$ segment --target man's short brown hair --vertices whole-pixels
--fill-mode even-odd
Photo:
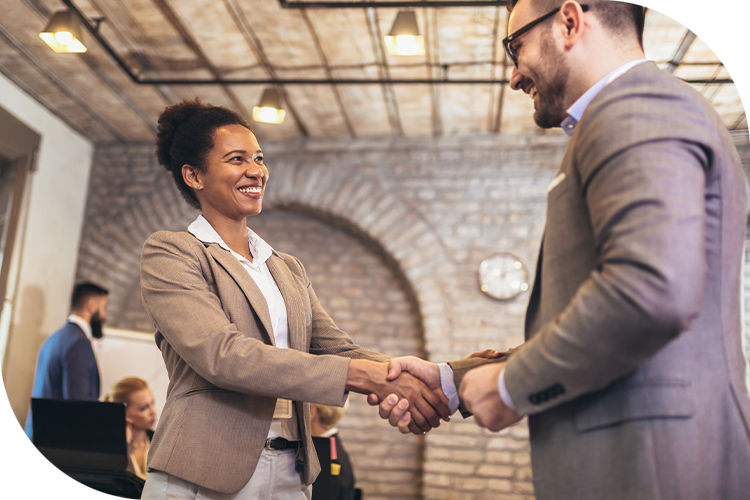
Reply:
[[[629,3],[610,0],[582,0],[578,3],[591,5],[591,10],[597,17],[603,26],[615,35],[624,37],[637,36],[639,45],[643,49],[643,33],[645,21],[645,11],[643,7]],[[568,0],[507,0],[506,7],[510,13],[519,2],[532,2],[535,9],[541,15],[563,5]]]

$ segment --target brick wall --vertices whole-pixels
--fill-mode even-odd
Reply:
[[[393,354],[416,353],[436,361],[454,359],[484,348],[506,349],[522,342],[522,327],[528,292],[509,302],[494,301],[478,290],[477,268],[481,259],[508,250],[523,259],[532,277],[544,222],[546,189],[560,161],[566,140],[558,134],[510,137],[462,137],[458,138],[310,141],[262,145],[271,176],[263,215],[250,219],[248,224],[277,248],[301,257],[328,312],[360,344]],[[471,421],[459,417],[422,438],[404,437],[378,421],[375,411],[356,395],[340,428],[367,499],[533,499],[526,422],[495,435],[480,429]],[[142,309],[138,284],[138,257],[144,238],[157,229],[183,230],[196,215],[178,196],[168,175],[154,163],[151,145],[100,146],[96,152],[79,261],[78,277],[104,280],[111,288],[110,322],[115,326],[148,330],[152,329]],[[750,147],[745,136],[737,139],[750,169]],[[375,284],[381,293],[373,294],[367,285]]]

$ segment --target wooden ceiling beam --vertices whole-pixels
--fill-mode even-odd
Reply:
[[[172,8],[165,0],[152,0],[165,17],[179,34],[184,42],[191,50],[214,78],[221,79],[222,76],[219,71],[215,68],[199,45],[185,27]],[[227,85],[223,84],[221,87],[228,97],[237,111],[249,118],[251,115],[244,105],[231,88]]]
[[[84,110],[100,123],[103,128],[120,142],[127,142],[128,138],[125,134],[120,131],[95,109],[81,96],[69,86],[55,73],[1,25],[0,26],[0,35],[4,38],[27,60],[41,72],[62,91],[80,106]],[[70,124],[70,120],[66,119],[65,122]]]
[[[744,110],[739,117],[735,122],[730,129],[731,130],[738,130],[743,121],[744,121],[746,117],[746,113]]]
[[[429,67],[430,74],[433,79],[437,79],[441,76],[436,74],[439,70],[439,43],[437,21],[437,10],[432,8],[431,12],[424,8],[425,30],[425,38],[426,60]],[[432,135],[436,137],[443,135],[443,127],[441,109],[441,94],[439,85],[431,84],[431,109]]]
[[[501,84],[500,86],[496,113],[494,123],[491,128],[492,132],[496,134],[501,134],[501,128],[507,84]],[[492,78],[496,79],[497,53],[498,39],[500,32],[500,7],[496,11],[493,39],[493,71]],[[502,57],[502,74],[501,78],[505,81],[507,72],[508,64],[507,58],[503,52]],[[494,96],[494,91],[492,95]]]
[[[127,26],[133,26],[140,36],[140,38],[147,41],[148,48],[164,62],[165,66],[172,68],[168,59],[159,48],[144,31],[142,26],[123,2],[123,0],[115,0],[116,4],[120,7],[119,12],[115,13],[105,2],[94,0],[89,0],[94,7],[100,12],[103,13],[106,19],[118,19],[119,22],[123,22],[123,15],[127,18],[123,23]],[[150,62],[141,49],[132,38],[130,34],[119,29],[115,23],[110,22],[108,25],[118,38],[122,44],[128,47],[133,57],[136,58],[142,69],[143,73],[148,77],[155,77],[159,75],[153,70]],[[166,104],[175,104],[181,100],[177,95],[170,87],[163,85],[155,85],[156,90],[162,97]]]
[[[328,79],[332,79],[333,77],[329,63],[321,45],[319,37],[310,20],[306,10],[302,10],[301,13],[303,19],[313,40],[317,52],[322,62],[324,71]],[[336,101],[343,118],[348,131],[351,137],[356,138],[357,134],[351,120],[343,103],[339,89],[335,84],[331,86]]]
[[[286,103],[288,112],[294,120],[302,136],[309,137],[308,129],[302,120],[295,106],[290,99],[287,91],[282,85],[275,82],[279,79],[274,68],[271,64],[263,48],[262,43],[255,33],[247,19],[243,11],[236,0],[223,0],[238,27],[243,35],[248,45],[254,53],[257,60],[260,61],[266,72],[273,81],[268,84],[274,84]]]
[[[692,44],[696,39],[696,35],[691,31],[687,30],[675,52],[672,58],[668,63],[666,70],[672,73],[677,69],[682,62],[687,52]]]
[[[78,55],[80,58],[98,78],[138,116],[149,129],[156,133],[156,126],[153,120],[149,118],[133,99],[97,64],[96,60],[89,52]],[[39,15],[42,20],[48,19],[52,16],[52,12],[42,3],[38,0],[25,0],[26,4]],[[110,124],[113,128],[115,126]]]
[[[383,80],[390,80],[390,74],[384,52],[382,42],[383,38],[379,28],[377,12],[374,8],[366,8],[366,16],[375,54],[379,65],[380,78]],[[403,130],[400,119],[395,95],[392,84],[388,83],[382,83],[384,98],[388,111],[389,119],[391,123],[392,132],[394,135],[403,136]]]

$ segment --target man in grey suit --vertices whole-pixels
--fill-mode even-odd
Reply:
[[[537,125],[546,128],[561,126],[571,138],[557,175],[548,190],[547,221],[526,318],[526,343],[494,363],[472,359],[438,366],[412,358],[391,361],[391,377],[406,369],[449,394],[458,386],[463,414],[473,413],[478,424],[496,432],[528,415],[535,489],[537,499],[750,499],[750,403],[744,381],[746,370],[741,343],[741,280],[746,218],[745,180],[734,143],[712,106],[689,86],[645,60],[642,48],[643,8],[629,4],[600,0],[580,4],[571,0],[508,0],[510,36],[503,43],[515,65],[509,85],[533,98]],[[380,414],[402,429],[409,417],[392,396],[381,403]]]

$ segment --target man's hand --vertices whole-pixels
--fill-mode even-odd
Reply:
[[[498,385],[498,378],[506,363],[500,362],[482,366],[468,371],[463,377],[459,391],[459,396],[469,411],[474,414],[475,421],[480,427],[489,429],[490,431],[497,432],[519,421],[521,417],[513,410],[507,407],[500,396]]]
[[[485,350],[472,353],[464,358],[463,359],[479,358],[494,359],[504,355],[505,353],[507,356],[507,352],[503,352],[497,351],[490,349],[485,349]]]

